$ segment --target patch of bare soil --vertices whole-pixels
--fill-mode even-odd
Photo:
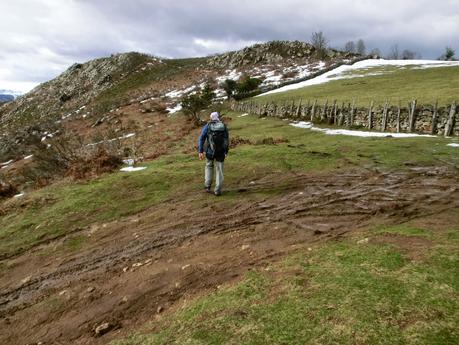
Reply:
[[[407,236],[399,234],[384,234],[382,235],[376,236],[369,241],[370,243],[375,244],[389,244],[401,249],[405,256],[414,261],[423,261],[426,250],[430,248],[433,244],[433,242],[426,238],[414,236]]]
[[[456,171],[436,168],[422,169],[417,168],[408,173],[389,172],[381,173],[360,170],[327,175],[307,174],[297,175],[291,174],[271,176],[243,185],[231,187],[234,191],[247,194],[275,190],[284,185],[283,193],[263,199],[240,196],[243,202],[215,202],[214,196],[198,191],[167,200],[159,207],[151,208],[137,215],[106,224],[96,224],[80,232],[87,240],[83,248],[76,253],[57,249],[58,241],[43,244],[17,257],[0,262],[0,344],[103,344],[137,329],[145,322],[172,311],[191,297],[217,289],[223,284],[234,282],[253,267],[262,267],[299,248],[342,236],[351,231],[365,228],[377,222],[398,224],[411,219],[434,217],[441,211],[459,209],[458,178]]]

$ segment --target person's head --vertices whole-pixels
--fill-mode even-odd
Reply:
[[[212,121],[219,121],[219,113],[217,112],[212,112],[210,115],[211,122]]]

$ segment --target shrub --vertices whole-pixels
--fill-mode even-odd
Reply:
[[[200,112],[210,106],[214,97],[214,93],[209,84],[206,84],[203,90],[193,94],[183,97],[181,101],[182,108],[186,115],[198,126],[201,124],[201,120],[199,116]]]
[[[17,194],[18,192],[17,188],[8,182],[0,181],[0,199],[7,198],[11,197]]]

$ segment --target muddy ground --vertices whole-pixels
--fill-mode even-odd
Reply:
[[[455,168],[411,168],[408,172],[386,172],[363,170],[345,171],[328,175],[309,174],[272,176],[234,188],[239,194],[269,191],[284,184],[284,192],[265,198],[240,198],[254,201],[214,203],[214,196],[198,191],[167,200],[162,205],[144,211],[137,215],[106,224],[96,224],[73,235],[89,236],[82,250],[71,252],[61,250],[53,251],[64,239],[40,245],[25,253],[2,262],[0,289],[0,344],[103,344],[136,330],[147,321],[154,321],[175,310],[191,298],[218,289],[221,285],[237,281],[251,268],[264,268],[289,253],[346,235],[351,232],[370,227],[377,223],[396,224],[417,218],[424,218],[432,220],[459,209],[459,174]],[[110,323],[108,332],[98,337],[94,328],[106,322]],[[205,207],[196,208],[197,200],[206,199]]]

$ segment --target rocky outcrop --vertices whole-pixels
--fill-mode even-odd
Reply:
[[[82,64],[77,62],[55,79],[44,83],[38,86],[26,95],[19,97],[1,118],[1,124],[19,122],[29,123],[41,118],[50,117],[60,118],[66,110],[71,111],[88,103],[104,91],[113,86],[129,74],[137,71],[146,66],[160,63],[160,61],[147,55],[136,53],[124,53],[93,60]]]
[[[286,60],[305,60],[309,61],[315,59],[315,48],[309,43],[297,41],[272,41],[262,44],[256,44],[238,51],[234,51],[214,56],[210,58],[208,64],[213,67],[222,68],[236,68],[251,64],[274,64],[283,62]],[[335,59],[340,58],[342,59],[355,57],[355,54],[347,53],[338,51],[328,48],[325,59]]]

